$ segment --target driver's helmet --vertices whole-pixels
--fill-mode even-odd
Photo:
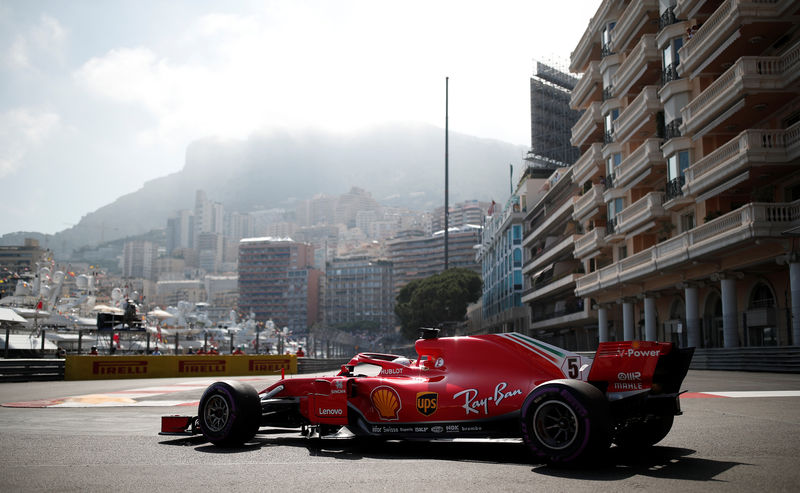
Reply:
[[[411,363],[410,359],[409,359],[405,357],[399,357],[392,360],[393,363],[397,363],[402,365],[405,366],[409,366]]]

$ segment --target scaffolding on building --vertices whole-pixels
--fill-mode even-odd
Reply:
[[[534,73],[530,80],[531,100],[531,148],[526,159],[530,166],[536,167],[546,163],[554,168],[572,165],[580,157],[580,151],[570,144],[571,130],[581,115],[580,111],[572,110],[569,105],[572,90],[578,82],[577,78],[562,70],[551,65],[536,61],[534,65]]]

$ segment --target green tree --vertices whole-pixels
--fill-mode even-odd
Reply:
[[[481,297],[482,281],[479,275],[470,270],[462,268],[454,268],[427,278],[412,281],[402,288],[396,299],[395,312],[401,321],[403,334],[409,339],[415,338],[420,327],[436,327],[445,322],[464,320],[468,304],[477,300]]]

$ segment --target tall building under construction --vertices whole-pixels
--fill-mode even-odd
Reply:
[[[531,147],[528,158],[529,161],[549,163],[551,168],[568,166],[574,163],[580,156],[579,149],[570,144],[571,130],[582,113],[570,108],[571,92],[579,80],[566,72],[537,61],[534,67],[534,73],[530,80],[531,132]]]

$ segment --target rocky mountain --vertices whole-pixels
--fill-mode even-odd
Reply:
[[[319,194],[339,195],[356,186],[369,191],[381,204],[407,207],[418,210],[432,210],[444,202],[444,130],[433,126],[411,124],[382,126],[355,134],[337,134],[318,131],[291,132],[287,131],[258,135],[242,141],[200,140],[191,144],[187,150],[185,166],[181,171],[146,182],[142,188],[84,216],[76,226],[40,240],[58,253],[66,253],[82,246],[134,235],[165,227],[167,219],[179,209],[193,209],[196,189],[204,189],[210,199],[224,204],[226,210],[243,212],[276,207],[292,208],[297,201]],[[509,189],[508,165],[519,163],[526,149],[522,146],[450,132],[449,149],[450,203],[471,199],[502,201],[507,198]],[[2,243],[8,244],[12,235],[5,235]],[[35,236],[28,233],[17,233],[13,236]]]

